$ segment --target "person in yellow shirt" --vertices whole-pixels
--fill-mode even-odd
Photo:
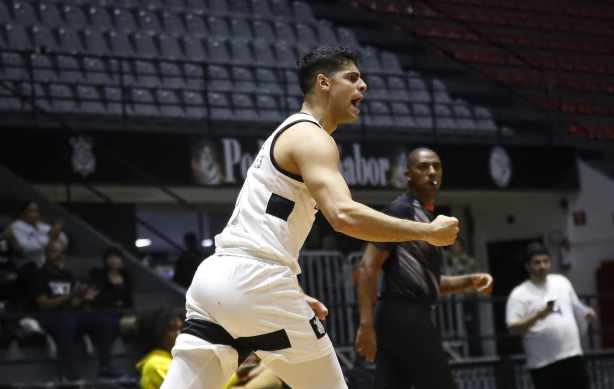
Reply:
[[[138,338],[139,346],[142,352],[148,355],[143,359],[137,363],[136,368],[141,372],[141,378],[140,385],[142,389],[159,389],[166,376],[168,370],[172,360],[171,350],[175,343],[175,340],[181,331],[184,322],[183,318],[170,308],[166,307],[159,307],[152,309],[146,310],[139,315],[138,322]]]

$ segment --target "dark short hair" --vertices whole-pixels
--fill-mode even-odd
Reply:
[[[524,257],[524,263],[530,263],[532,259],[535,255],[548,254],[548,251],[546,247],[542,242],[538,241],[535,241],[529,244],[528,244],[525,250]]]
[[[20,202],[17,210],[17,214],[14,216],[17,218],[19,218],[26,210],[31,204],[38,204],[35,200],[31,199],[25,199]]]
[[[147,354],[153,350],[160,347],[165,330],[172,322],[178,318],[184,319],[183,317],[171,308],[167,306],[158,306],[156,307],[149,308],[140,312],[137,318],[137,335],[138,347],[143,354]]]
[[[104,251],[103,256],[103,261],[106,268],[108,258],[113,256],[117,256],[123,259],[124,255],[121,249],[117,247],[110,247]]]
[[[353,51],[349,49],[340,47],[322,47],[313,50],[306,54],[297,64],[297,73],[300,87],[304,95],[310,93],[313,87],[316,77],[320,74],[330,77],[336,73],[343,66],[350,62],[357,64],[358,60],[358,55]]]

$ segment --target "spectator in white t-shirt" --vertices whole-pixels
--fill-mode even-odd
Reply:
[[[29,264],[33,264],[39,268],[45,263],[45,249],[51,240],[56,240],[62,243],[65,248],[69,241],[63,231],[64,227],[64,222],[58,219],[51,225],[45,223],[40,221],[39,205],[34,200],[26,200],[20,205],[18,217],[10,226],[14,236],[21,247],[19,254],[14,258],[17,268],[21,268]]]
[[[522,335],[528,366],[536,389],[589,389],[590,380],[583,362],[579,328],[573,311],[590,323],[598,321],[595,311],[580,302],[569,280],[562,275],[550,274],[550,259],[546,248],[541,242],[533,242],[526,249],[525,266],[529,274],[529,279],[515,288],[509,296],[506,309],[506,320],[509,331],[514,334]]]

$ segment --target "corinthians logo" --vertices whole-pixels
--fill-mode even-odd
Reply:
[[[96,159],[92,151],[92,143],[91,138],[88,138],[80,136],[74,136],[70,138],[70,144],[74,150],[71,158],[71,162],[73,167],[73,171],[81,174],[84,178],[96,171]]]

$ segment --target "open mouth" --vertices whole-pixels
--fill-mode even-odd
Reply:
[[[351,103],[355,109],[359,111],[358,107],[358,103],[364,98],[362,97],[361,97],[351,100]]]

